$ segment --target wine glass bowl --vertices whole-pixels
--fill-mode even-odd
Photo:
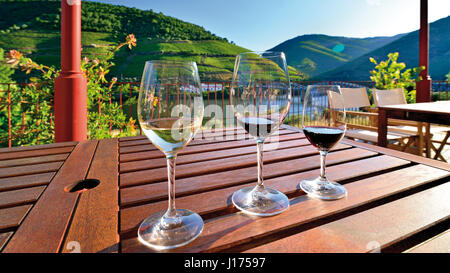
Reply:
[[[347,193],[345,187],[327,178],[325,172],[325,162],[327,153],[343,138],[346,128],[346,118],[345,107],[343,97],[339,86],[315,85],[309,85],[307,89],[304,99],[302,119],[302,128],[305,135],[309,142],[319,150],[321,161],[321,165],[320,174],[318,178],[311,180],[304,180],[300,182],[300,188],[312,197],[325,200],[333,200],[345,197]]]
[[[255,187],[246,187],[235,192],[232,197],[233,204],[244,213],[260,216],[269,216],[278,214],[286,210],[289,206],[289,200],[285,195],[277,190],[263,186],[263,143],[266,138],[278,130],[288,113],[291,103],[291,90],[285,55],[281,52],[247,52],[237,55],[233,74],[232,87],[230,93],[230,101],[233,108],[237,124],[244,128],[246,132],[256,140],[257,146],[258,181]]]
[[[203,219],[196,213],[188,210],[175,208],[175,162],[178,152],[190,142],[201,127],[204,109],[200,82],[196,62],[171,61],[159,60],[146,62],[141,83],[138,101],[138,119],[142,131],[155,146],[165,154],[167,160],[168,178],[168,201],[169,205],[167,211],[150,216],[142,222],[138,230],[138,237],[140,242],[157,250],[169,249],[182,246],[190,242],[200,235],[203,229]]]

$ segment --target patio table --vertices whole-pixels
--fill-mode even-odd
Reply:
[[[349,196],[335,201],[325,201],[308,198],[297,184],[304,178],[316,177],[319,173],[319,154],[298,129],[286,126],[265,142],[264,171],[265,185],[279,189],[291,199],[290,208],[281,214],[270,217],[257,217],[244,215],[232,205],[231,194],[242,187],[256,184],[256,142],[243,135],[242,129],[226,129],[227,138],[223,139],[223,132],[208,131],[196,137],[179,155],[177,160],[176,207],[193,210],[201,215],[205,222],[203,233],[191,243],[171,252],[367,252],[379,250],[389,252],[450,252],[450,246],[450,164],[380,147],[343,139],[327,156],[327,175],[345,186]],[[166,158],[143,136],[0,149],[0,250],[4,252],[154,252],[137,240],[137,229],[142,220],[154,213],[167,208]],[[82,179],[96,179],[101,182],[91,189],[70,192],[68,186]]]
[[[436,102],[419,103],[409,104],[391,105],[379,107],[378,122],[378,146],[387,147],[387,122],[388,118],[400,119],[414,121],[439,124],[444,125],[450,125],[450,101],[438,101]],[[435,159],[438,158],[446,142],[450,135],[450,127],[441,145],[436,151]],[[426,156],[430,158],[430,149],[429,126],[427,126],[426,140],[427,142],[426,147]],[[419,150],[421,150],[423,141],[421,141]]]

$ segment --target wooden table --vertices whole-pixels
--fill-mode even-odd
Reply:
[[[387,122],[388,118],[408,120],[421,122],[441,124],[444,125],[450,125],[450,101],[440,101],[436,102],[394,105],[379,107],[378,118],[378,145],[385,148],[387,145]],[[441,146],[437,149],[435,158],[438,157],[449,136],[450,128]],[[428,141],[426,154],[428,158],[430,155],[430,144]],[[429,125],[426,133],[429,135]],[[426,140],[430,141],[430,139]]]
[[[310,200],[298,187],[299,180],[318,176],[319,156],[303,135],[291,128],[285,128],[265,144],[265,184],[283,191],[291,200],[291,207],[280,215],[264,218],[247,216],[233,207],[230,197],[237,189],[256,183],[256,148],[253,140],[245,139],[236,140],[234,135],[242,130],[228,130],[228,139],[218,140],[222,133],[206,132],[206,140],[198,137],[181,152],[177,160],[177,207],[190,209],[199,213],[205,221],[205,227],[199,239],[173,252],[367,252],[379,249],[388,252],[450,252],[450,201],[450,165],[445,163],[380,147],[344,140],[327,157],[327,175],[345,185],[348,191],[348,197],[335,201]],[[7,149],[0,149],[0,250],[5,252],[153,252],[137,241],[137,227],[145,217],[167,208],[166,162],[161,153],[142,136],[127,138],[65,143]],[[101,180],[99,185],[83,192],[66,192],[67,186],[86,177]]]

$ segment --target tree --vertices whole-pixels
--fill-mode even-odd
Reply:
[[[19,92],[10,92],[13,97],[12,102],[13,113],[25,113],[25,123],[17,122],[13,125],[14,139],[14,145],[25,145],[51,143],[54,139],[54,122],[53,107],[54,101],[53,84],[60,71],[53,67],[36,63],[16,50],[12,50],[7,53],[6,62],[12,69],[20,69],[28,75],[32,72],[36,75],[29,78],[30,83],[25,85]],[[109,49],[106,57],[102,60],[95,59],[91,61],[87,58],[83,59],[81,68],[87,80],[88,102],[88,138],[93,139],[100,139],[109,137],[133,135],[135,131],[134,126],[135,120],[126,117],[121,107],[114,99],[113,95],[120,88],[128,88],[128,86],[115,87],[117,79],[113,78],[109,84],[105,81],[110,68],[114,65],[111,61],[117,51],[125,45],[132,49],[136,45],[136,39],[133,34],[129,34],[123,43]],[[0,138],[5,139],[5,130],[1,129]],[[133,103],[133,99],[128,99],[126,104]],[[3,113],[0,120],[4,119]]]
[[[382,90],[385,90],[399,88],[403,88],[405,93],[405,97],[408,103],[414,103],[416,98],[416,89],[415,91],[416,82],[421,80],[420,73],[424,68],[423,66],[419,67],[412,68],[406,69],[406,64],[402,62],[396,62],[399,56],[399,52],[393,53],[388,53],[388,60],[384,61],[377,62],[374,58],[370,57],[369,61],[375,64],[375,69],[369,72],[371,73],[370,79],[375,82],[375,88]]]

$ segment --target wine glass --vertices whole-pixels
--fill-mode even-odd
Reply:
[[[339,199],[345,197],[347,193],[346,189],[341,185],[328,179],[325,174],[326,160],[327,153],[343,138],[346,128],[346,115],[343,96],[339,86],[334,85],[330,86],[324,85],[308,85],[304,99],[302,121],[303,131],[309,142],[319,150],[321,162],[320,176],[312,180],[304,180],[300,182],[300,188],[310,196],[318,199],[331,200]]]
[[[250,186],[236,191],[232,196],[232,202],[239,209],[245,213],[260,216],[269,216],[278,214],[286,210],[289,206],[289,201],[286,195],[277,190],[263,186],[263,145],[265,138],[275,132],[283,122],[288,113],[291,103],[291,94],[290,81],[285,56],[283,52],[247,52],[237,55],[234,70],[230,98],[237,123],[245,129],[256,140],[257,146],[258,181],[256,187]]]
[[[204,108],[200,82],[196,62],[158,60],[146,62],[140,87],[137,112],[141,130],[154,145],[165,154],[167,159],[168,181],[168,211],[158,213],[149,217],[142,222],[138,230],[138,238],[144,244],[158,250],[169,249],[185,245],[195,239],[201,232],[203,228],[203,219],[196,213],[188,210],[175,208],[175,162],[178,152],[190,142],[202,124]]]

